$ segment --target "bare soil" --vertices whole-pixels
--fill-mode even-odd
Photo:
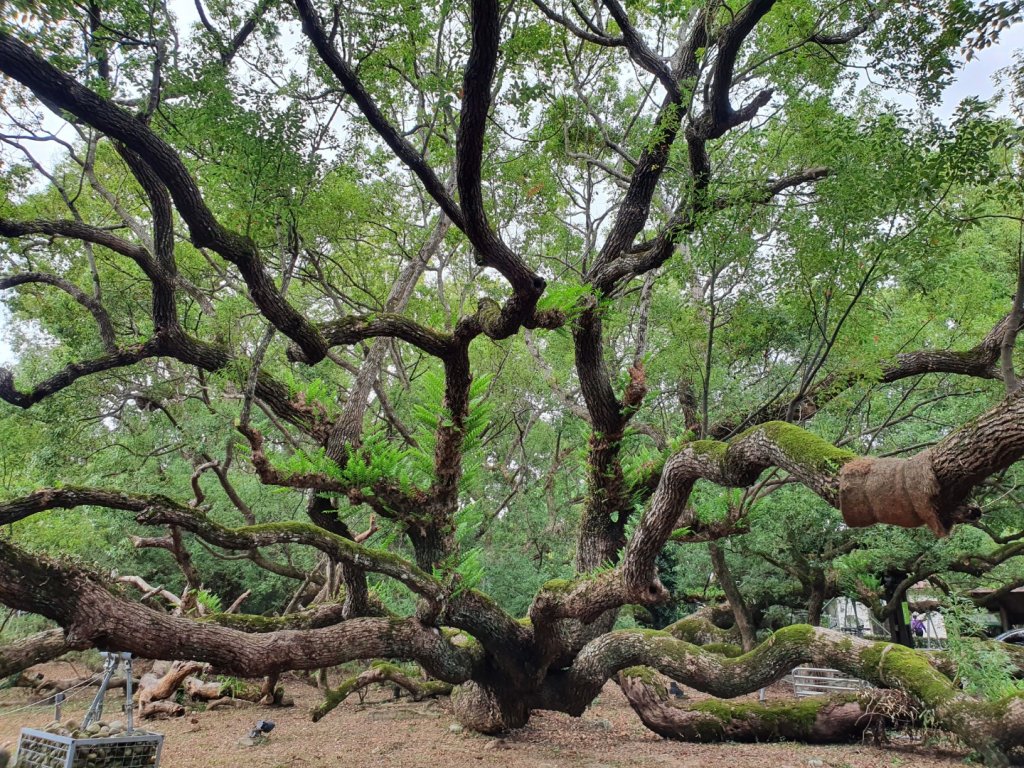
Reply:
[[[317,724],[310,721],[308,711],[321,700],[319,691],[300,680],[286,675],[283,681],[297,706],[286,709],[256,707],[191,712],[184,718],[145,723],[143,727],[165,734],[162,768],[373,768],[478,768],[482,766],[507,766],[511,768],[649,768],[668,766],[679,768],[883,768],[930,768],[962,766],[966,754],[950,747],[929,745],[927,740],[897,736],[893,742],[882,746],[866,743],[832,746],[811,746],[788,743],[749,744],[688,744],[664,740],[645,729],[614,684],[607,685],[597,701],[581,719],[551,712],[536,712],[528,726],[499,739],[449,729],[454,720],[447,700],[414,703],[407,699],[392,702],[390,689],[372,689],[361,704],[355,695]],[[52,706],[17,710],[33,700],[26,689],[0,690],[0,743],[16,743],[20,727],[42,727],[52,720]],[[265,742],[256,746],[240,745],[257,719],[273,720],[277,725]],[[81,717],[95,692],[95,687],[72,692],[63,717]],[[104,705],[107,719],[119,719],[124,693],[110,692]],[[789,690],[782,683],[769,690],[770,699],[789,697]],[[45,667],[52,676],[64,667],[69,677],[78,674],[59,662]]]

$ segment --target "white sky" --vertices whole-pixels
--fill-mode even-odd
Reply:
[[[1002,35],[998,44],[982,51],[958,73],[956,81],[944,93],[940,115],[948,118],[963,99],[972,96],[988,99],[994,95],[995,90],[994,77],[998,70],[1011,66],[1014,52],[1024,48],[1024,24],[1016,24]]]
[[[1006,31],[1001,37],[999,44],[982,51],[957,74],[957,80],[945,92],[942,105],[939,111],[941,116],[948,119],[962,99],[972,96],[988,99],[994,95],[995,89],[993,78],[997,71],[1010,65],[1015,50],[1024,49],[1024,25],[1019,24]],[[0,365],[9,366],[17,361],[17,356],[11,345],[10,315],[3,302],[4,291],[0,291]]]
[[[9,315],[5,306],[0,302],[0,365],[11,365],[16,359],[13,350],[10,345],[8,338],[10,334],[8,321]]]

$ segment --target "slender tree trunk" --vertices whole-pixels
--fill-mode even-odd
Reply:
[[[733,578],[722,550],[716,542],[710,542],[708,546],[715,575],[725,594],[733,613],[736,625],[740,633],[742,646],[745,651],[751,650],[756,644],[756,634],[750,612]]]
[[[810,592],[807,606],[808,614],[808,618],[807,623],[813,626],[820,626],[822,614],[826,597],[827,582],[823,573],[819,571],[813,571],[809,586]]]
[[[887,604],[887,609],[891,608],[887,622],[892,642],[911,648],[915,646],[914,639],[906,616],[907,606],[905,593],[901,593],[898,597],[889,595],[889,603],[895,602],[896,605]],[[887,577],[887,581],[898,583],[900,579],[891,579]]]

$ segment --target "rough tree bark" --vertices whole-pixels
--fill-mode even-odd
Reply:
[[[73,650],[83,650],[91,646],[90,642],[83,640],[72,642],[68,640],[63,629],[58,628],[43,631],[0,647],[0,678],[5,678],[18,673],[32,666],[58,658]]]
[[[151,673],[143,676],[139,686],[138,703],[140,718],[150,718],[160,716],[179,716],[184,714],[184,707],[168,700],[178,691],[185,679],[204,668],[204,663],[192,661],[175,661],[163,676],[158,677]]]
[[[183,155],[150,123],[162,93],[158,65],[148,105],[137,115],[70,75],[17,37],[16,28],[0,30],[0,72],[27,88],[46,107],[105,136],[145,195],[153,225],[136,243],[83,221],[0,221],[0,235],[13,239],[41,235],[106,248],[141,271],[152,285],[151,335],[125,344],[103,304],[63,279],[34,272],[3,278],[3,285],[43,284],[64,291],[97,322],[104,354],[67,365],[26,391],[16,387],[13,372],[0,368],[0,400],[26,409],[88,377],[163,357],[207,374],[247,367],[248,353],[188,333],[177,315],[177,293],[191,293],[175,265],[175,220],[239,297],[248,297],[270,328],[287,338],[290,362],[315,366],[338,347],[377,339],[341,419],[333,420],[265,371],[249,370],[247,395],[263,404],[275,430],[295,429],[338,467],[357,446],[363,413],[388,343],[406,343],[444,370],[443,418],[437,419],[430,488],[409,488],[387,476],[368,483],[339,479],[340,472],[280,470],[264,435],[243,420],[238,427],[249,441],[252,467],[262,483],[307,493],[309,522],[223,526],[200,509],[197,477],[195,506],[158,496],[90,488],[50,488],[0,504],[0,525],[48,510],[88,505],[131,513],[137,522],[189,533],[212,546],[249,553],[281,544],[310,546],[344,573],[346,604],[270,619],[242,615],[199,621],[156,611],[111,591],[105,579],[73,565],[30,555],[10,539],[0,538],[0,602],[54,619],[65,629],[67,645],[88,645],[181,661],[169,678],[144,684],[145,704],[154,707],[174,691],[197,659],[242,676],[275,675],[286,669],[320,669],[351,660],[383,657],[414,660],[453,692],[455,713],[468,727],[490,733],[522,725],[537,707],[579,714],[611,677],[639,664],[717,696],[736,696],[778,679],[799,662],[832,666],[902,692],[997,765],[1024,736],[1024,699],[1019,695],[990,706],[967,696],[921,654],[889,644],[869,643],[811,627],[791,627],[755,647],[750,627],[741,627],[748,653],[728,658],[683,638],[717,634],[699,620],[663,632],[611,631],[618,608],[666,600],[655,557],[679,528],[718,538],[687,502],[698,479],[729,487],[750,487],[769,467],[780,470],[840,511],[848,525],[926,526],[939,537],[980,513],[970,502],[971,489],[1024,456],[1024,393],[1018,388],[981,417],[914,456],[903,459],[860,457],[777,418],[802,419],[857,378],[838,374],[804,382],[797,396],[757,410],[736,427],[710,425],[706,398],[700,436],[736,436],[728,441],[689,438],[632,486],[622,465],[622,444],[648,392],[639,349],[619,388],[603,326],[602,303],[628,292],[630,280],[650,275],[673,256],[705,215],[734,204],[713,195],[712,143],[755,118],[774,96],[772,88],[753,89],[734,105],[741,52],[776,2],[753,0],[725,15],[716,3],[699,4],[670,36],[678,49],[655,52],[619,1],[604,4],[618,32],[584,19],[585,28],[538,2],[543,14],[589,44],[619,49],[660,84],[649,138],[618,176],[625,191],[579,265],[581,295],[570,311],[537,309],[547,282],[500,237],[484,185],[485,150],[501,68],[504,12],[497,0],[472,0],[457,125],[453,115],[455,195],[405,132],[391,123],[334,40],[340,18],[326,23],[311,0],[293,0],[304,35],[338,87],[444,215],[430,243],[441,244],[447,220],[463,233],[477,268],[495,270],[504,301],[485,296],[440,332],[399,313],[415,283],[415,269],[384,312],[324,318],[301,312],[276,284],[260,243],[219,221]],[[575,578],[545,583],[522,621],[467,585],[453,567],[472,377],[470,345],[481,337],[501,341],[525,329],[555,329],[571,324],[577,373],[591,431]],[[937,371],[995,379],[1000,346],[1015,336],[1018,305],[1009,320],[968,352],[928,350],[904,354],[882,366],[883,383]],[[674,714],[639,689],[629,689],[650,722],[673,720],[676,734],[714,728],[740,738],[790,727],[731,707],[728,720],[692,708]],[[353,537],[322,494],[367,508],[394,524],[413,548],[410,560],[363,544]],[[399,581],[417,598],[414,616],[377,616],[367,596],[366,572]],[[759,183],[747,203],[767,203],[783,191],[827,177],[830,169],[814,166]],[[689,176],[675,208],[657,226],[649,220],[661,179],[670,167]],[[800,734],[806,739],[856,715],[851,703],[819,708]],[[878,13],[845,33],[811,35],[805,42],[821,47],[846,45],[865,32]],[[251,23],[220,53],[226,67],[255,27]],[[197,584],[198,576],[182,558],[182,571]]]

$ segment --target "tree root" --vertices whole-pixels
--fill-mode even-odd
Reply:
[[[407,675],[399,666],[385,662],[375,662],[369,669],[344,681],[339,687],[326,693],[325,701],[312,711],[312,718],[314,722],[318,721],[338,706],[352,694],[374,683],[392,683],[407,691],[415,701],[438,696],[446,696],[451,694],[453,686],[447,683],[431,680],[415,680]]]
[[[140,707],[140,717],[143,719],[152,719],[168,717],[180,717],[185,715],[185,707],[173,701],[165,700],[148,702]]]

